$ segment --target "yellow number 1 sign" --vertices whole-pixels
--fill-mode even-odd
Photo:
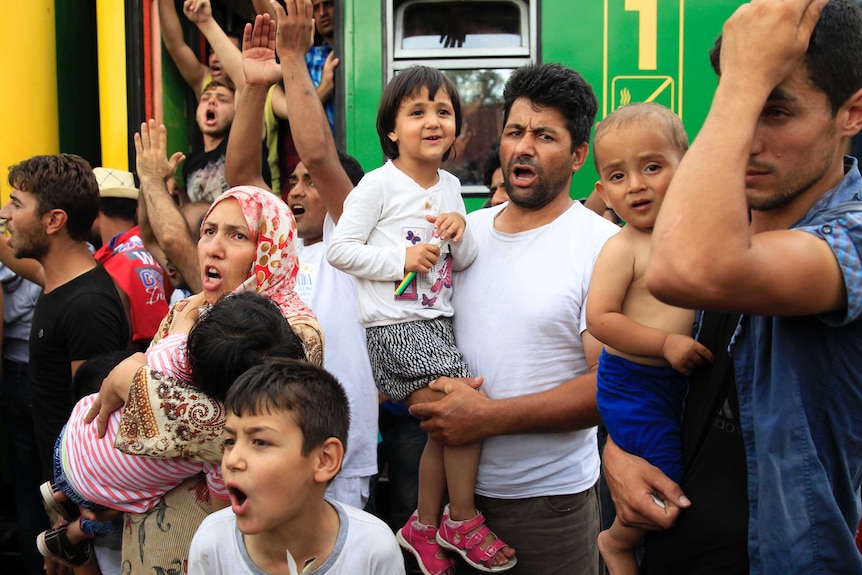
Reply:
[[[602,118],[620,106],[636,101],[654,101],[669,107],[682,118],[684,13],[684,0],[604,0],[603,57],[603,78],[604,88]]]

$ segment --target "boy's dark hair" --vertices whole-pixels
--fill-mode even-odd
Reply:
[[[305,360],[302,342],[290,327],[277,306],[268,298],[255,292],[240,292],[223,295],[207,312],[202,314],[196,325],[191,329],[187,340],[188,372],[180,376],[214,399],[224,400],[230,387],[239,376],[251,367],[259,364],[268,358],[277,357]]]
[[[356,186],[364,176],[364,171],[360,163],[353,157],[339,150],[337,150],[338,157],[342,168],[348,176],[353,185]]]
[[[339,439],[346,450],[350,416],[348,403],[344,390],[335,377],[324,370],[306,362],[287,359],[273,358],[246,371],[229,390],[225,403],[226,410],[237,416],[253,416],[265,413],[283,412],[290,415],[303,433],[302,455],[306,456],[331,437]]]
[[[72,390],[76,401],[87,395],[99,392],[103,381],[116,366],[136,352],[128,350],[121,350],[97,355],[85,361],[77,369],[72,379]]]
[[[407,98],[416,96],[423,87],[427,88],[430,100],[434,100],[438,91],[442,88],[449,96],[454,110],[455,120],[455,132],[456,136],[460,133],[462,124],[462,112],[458,92],[454,82],[439,70],[423,66],[413,66],[398,73],[385,87],[379,106],[377,120],[377,130],[384,154],[391,159],[396,159],[399,155],[398,144],[390,140],[388,136],[394,130],[398,111],[403,101]],[[454,143],[444,154],[442,160],[447,160],[454,147]]]
[[[485,159],[484,166],[484,185],[490,189],[492,179],[494,173],[497,169],[502,167],[499,152],[500,154],[500,142],[499,139],[494,142]]]
[[[100,198],[100,212],[106,216],[112,218],[116,218],[137,223],[137,208],[138,204],[137,200],[133,200],[128,198],[106,197]]]
[[[816,88],[826,94],[834,116],[845,102],[862,86],[862,10],[853,0],[830,0],[823,9],[812,34],[804,60],[809,79]],[[720,76],[720,57],[722,37],[719,36],[710,52],[710,60],[715,73]]]
[[[67,154],[35,156],[9,168],[8,183],[15,189],[32,194],[37,202],[38,216],[43,215],[53,209],[63,210],[67,215],[66,230],[70,238],[76,241],[87,241],[93,223],[98,215],[100,202],[98,183],[91,167],[87,161],[77,155]]]
[[[504,90],[504,109],[503,124],[505,125],[514,102],[520,98],[528,99],[533,107],[548,107],[559,111],[566,121],[566,126],[571,138],[571,153],[582,143],[589,142],[590,133],[598,108],[596,97],[590,84],[576,71],[558,64],[529,64],[515,70],[506,83]]]
[[[593,156],[595,167],[599,171],[599,161],[595,147],[603,136],[609,131],[644,122],[650,122],[650,126],[655,126],[656,130],[661,132],[671,146],[682,156],[688,150],[688,137],[681,119],[672,111],[663,105],[652,102],[636,102],[618,108],[602,120],[597,125],[593,142]]]

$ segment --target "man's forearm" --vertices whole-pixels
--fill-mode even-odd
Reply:
[[[264,124],[264,108],[269,87],[261,85],[248,85],[239,96],[225,159],[225,178],[229,186],[246,185],[251,185],[268,189],[262,175],[262,151],[260,143],[261,131]]]
[[[193,294],[201,291],[202,285],[195,241],[188,229],[187,224],[179,209],[174,203],[162,179],[157,177],[144,177],[141,181],[140,193],[144,196],[147,211],[153,234],[167,257],[182,275]]]
[[[757,119],[763,104],[726,85],[719,85],[712,108],[698,136],[680,164],[670,185],[654,228],[647,277],[649,288],[658,297],[673,305],[695,309],[713,306],[707,298],[711,295],[736,291],[740,279],[737,275],[748,273],[742,256],[750,245],[750,231],[745,186],[745,174]]]
[[[242,67],[242,57],[241,52],[235,43],[224,31],[213,18],[199,24],[199,29],[204,35],[221,61],[225,71],[233,82],[237,92],[240,93],[245,89],[245,78]]]
[[[288,104],[287,108],[291,129],[298,154],[307,168],[311,170],[309,164],[313,165],[324,159],[336,155],[334,142],[325,113],[309,74],[304,59],[295,54],[290,54],[281,60],[285,94]]]
[[[548,433],[567,432],[591,427],[599,424],[601,420],[598,414],[596,400],[596,372],[591,372],[573,379],[553,389],[533,394],[492,401],[483,415],[493,435],[532,433]]]
[[[292,53],[285,56],[281,62],[288,113],[294,142],[299,156],[317,185],[326,208],[333,220],[338,222],[342,213],[344,201],[354,186],[341,166],[334,140],[327,117],[307,69],[304,58],[299,54]]]

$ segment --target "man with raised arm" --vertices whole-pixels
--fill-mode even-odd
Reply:
[[[240,96],[227,157],[226,174],[231,185],[251,185],[267,187],[260,174],[259,149],[251,145],[259,136],[267,89],[283,75],[296,145],[302,161],[291,175],[291,185],[319,194],[324,212],[321,244],[325,244],[341,214],[344,200],[362,176],[361,166],[351,157],[338,153],[322,107],[304,62],[304,56],[311,38],[311,13],[297,15],[295,0],[288,0],[288,15],[278,5],[278,55],[282,66],[275,62],[276,22],[267,14],[257,16],[253,30],[247,26],[243,40],[243,63],[248,85]],[[369,498],[371,477],[377,473],[377,395],[365,346],[364,331],[357,319],[355,289],[352,277],[330,266],[320,251],[318,269],[307,304],[314,309],[330,345],[339,352],[326,356],[324,367],[336,376],[345,388],[351,409],[348,445],[341,471],[331,483],[327,493],[336,500],[362,508]],[[298,254],[301,265],[312,255],[304,248]],[[313,229],[302,235],[311,239],[316,235]],[[304,228],[303,222],[297,221],[297,231]],[[300,8],[307,5],[299,0]]]
[[[181,211],[177,206],[167,188],[167,182],[173,175],[178,165],[185,157],[180,151],[167,158],[167,134],[164,125],[157,126],[152,118],[148,123],[142,123],[140,132],[135,134],[136,166],[140,187],[138,215],[143,239],[146,247],[166,270],[173,268],[183,279],[188,291],[198,293],[202,288],[197,249],[198,230],[191,232]]]
[[[605,450],[606,467],[621,517],[633,524],[668,526],[705,508],[748,511],[747,532],[737,543],[737,552],[747,552],[750,566],[733,573],[862,573],[862,560],[853,542],[859,519],[859,491],[862,474],[862,375],[858,359],[862,350],[862,207],[862,185],[855,159],[842,156],[847,143],[862,127],[862,13],[852,0],[756,0],[739,8],[727,22],[711,56],[720,78],[708,118],[673,179],[653,233],[647,285],[655,296],[673,305],[740,314],[730,326],[729,377],[736,379],[728,399],[737,400],[741,440],[732,452],[711,450],[710,461],[745,456],[739,472],[747,490],[707,492],[688,473],[682,484],[692,501],[681,516],[674,505],[689,505],[678,485],[612,445]],[[718,555],[703,549],[698,566],[680,565],[655,572],[726,573],[709,567]],[[673,553],[689,544],[708,523],[704,520],[677,531]],[[669,509],[663,510],[650,501],[653,489],[661,494]],[[709,431],[706,436],[687,438],[708,448]],[[709,428],[719,421],[713,411],[706,417]],[[735,409],[737,401],[723,404]]]
[[[208,57],[208,65],[203,64],[191,48],[185,42],[182,26],[176,10],[175,0],[158,0],[160,27],[165,47],[186,82],[194,92],[196,99],[200,99],[204,89],[211,81],[232,82],[237,91],[241,91],[244,81],[242,74],[241,59],[235,40],[226,34],[212,16],[210,0],[183,0],[183,10],[188,19],[194,23],[207,39],[211,47]]]

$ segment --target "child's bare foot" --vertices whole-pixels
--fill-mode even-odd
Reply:
[[[598,537],[598,546],[607,568],[610,575],[638,575],[639,571],[634,550],[614,539],[607,529],[600,533]]]
[[[68,524],[67,523],[66,537],[71,545],[77,545],[85,541],[90,538],[81,530],[80,521],[74,521]]]

